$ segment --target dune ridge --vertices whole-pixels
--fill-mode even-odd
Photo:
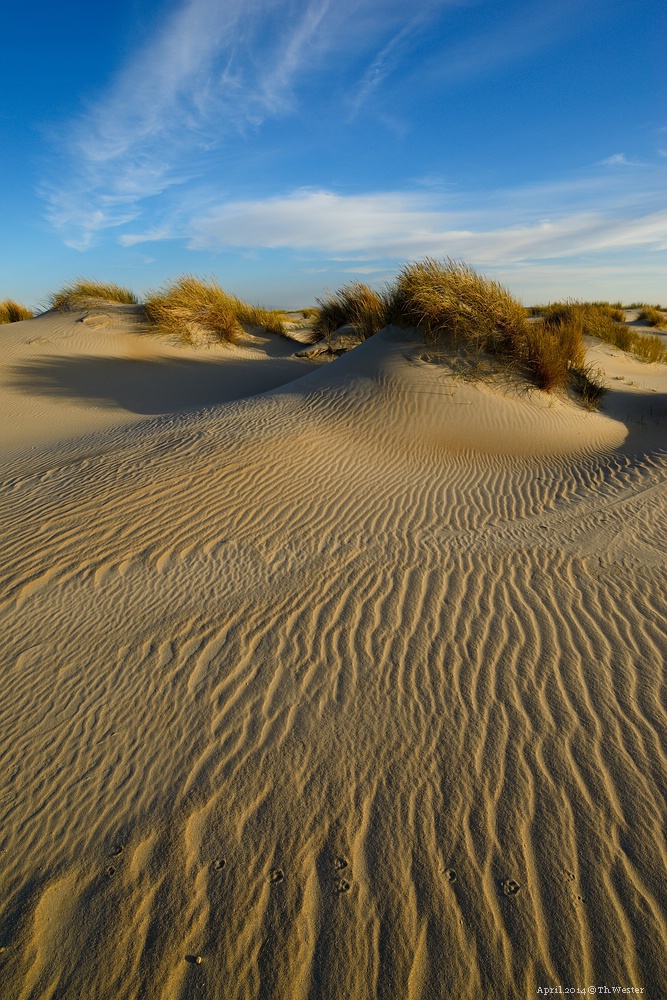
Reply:
[[[256,397],[137,422],[5,460],[2,477],[3,590],[0,601],[4,683],[0,696],[2,839],[0,939],[4,997],[41,997],[427,998],[448,996],[502,998],[533,996],[539,986],[634,985],[657,997],[667,989],[664,816],[667,737],[664,665],[667,646],[664,408],[664,367],[650,369],[649,386],[613,389],[603,415],[576,410],[569,402],[456,380],[422,360],[416,339],[389,329],[339,360]]]

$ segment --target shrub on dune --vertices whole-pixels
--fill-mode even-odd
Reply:
[[[4,300],[0,301],[0,324],[7,324],[21,321],[29,319],[35,316],[33,312],[19,303],[9,298]]]
[[[385,298],[366,284],[359,282],[353,282],[322,299],[317,299],[319,308],[313,326],[314,332],[322,338],[327,338],[338,329],[346,325],[352,326],[362,339],[367,339],[385,326],[387,322],[387,304]]]
[[[202,339],[211,339],[221,342],[235,343],[247,328],[260,327],[271,333],[285,334],[284,314],[279,311],[272,311],[249,305],[223,290],[214,277],[203,279],[186,274],[164,285],[148,296],[145,305],[147,317],[161,332],[178,334],[185,342],[196,342]]]
[[[138,300],[135,294],[129,289],[116,284],[81,278],[75,280],[49,296],[49,307],[62,311],[84,308],[99,301],[112,302],[123,304],[137,304]]]

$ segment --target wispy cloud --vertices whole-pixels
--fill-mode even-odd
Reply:
[[[643,166],[643,164],[639,161],[628,159],[625,153],[616,153],[600,161],[601,165],[608,166]]]
[[[258,0],[186,0],[118,73],[107,93],[90,104],[84,116],[70,125],[61,154],[61,178],[44,183],[41,188],[52,224],[63,232],[71,245],[87,247],[100,229],[121,225],[140,214],[142,202],[201,173],[208,153],[230,138],[260,126],[268,117],[288,113],[294,105],[294,80],[345,43],[352,48],[359,45],[371,10],[394,24],[400,7],[396,0],[364,0],[355,6],[351,0],[278,0],[269,5]]]
[[[386,78],[396,71],[403,61],[411,43],[437,15],[441,6],[463,6],[466,0],[448,0],[447,4],[432,0],[422,3],[416,13],[410,13],[406,22],[401,25],[397,31],[393,33],[373,58],[369,65],[355,85],[350,102],[351,106],[348,121],[353,120],[358,114],[360,110],[380,87]]]

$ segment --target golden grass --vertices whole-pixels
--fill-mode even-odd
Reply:
[[[66,311],[85,307],[95,302],[102,301],[109,301],[124,304],[138,304],[138,299],[131,290],[117,284],[88,279],[79,278],[62,287],[58,292],[50,294],[48,301],[49,307],[62,311]]]
[[[353,282],[318,302],[320,309],[314,328],[322,337],[328,337],[343,325],[350,324],[366,339],[389,323],[415,327],[421,332],[427,346],[443,343],[448,347],[470,355],[486,353],[501,358],[506,365],[514,366],[545,392],[569,387],[580,395],[585,405],[595,407],[604,390],[599,377],[585,362],[582,323],[572,321],[569,311],[562,315],[554,310],[545,318],[528,323],[528,312],[502,285],[479,274],[463,261],[426,259],[402,267],[395,282],[381,295],[360,282]],[[608,323],[613,322],[604,310],[599,311]]]
[[[649,325],[661,329],[667,327],[667,317],[659,310],[655,307],[651,306],[645,306],[640,310],[639,319]]]
[[[521,371],[539,388],[546,391],[569,387],[581,395],[586,405],[595,405],[604,389],[593,371],[585,366],[585,354],[581,330],[571,324],[561,322],[549,324],[542,320],[529,323],[523,306],[500,284],[479,274],[466,263],[452,260],[439,261],[428,258],[422,261],[404,266],[390,295],[389,315],[392,321],[414,326],[421,330],[427,344],[445,341],[453,347],[471,352],[484,352],[501,358]]]
[[[528,328],[524,308],[499,284],[481,276],[465,263],[449,260],[439,261],[427,257],[422,261],[404,266],[390,292],[389,314],[392,320],[416,327],[421,331],[427,344],[440,341],[445,337],[456,345],[495,352],[525,340]]]
[[[359,282],[352,282],[334,293],[317,300],[319,307],[313,326],[314,332],[322,338],[328,338],[331,334],[344,325],[351,325],[363,340],[376,333],[387,324],[386,310],[387,304],[385,298],[366,284]]]
[[[639,333],[623,321],[618,323],[606,303],[565,302],[552,304],[542,309],[542,322],[552,328],[564,326],[583,336],[592,336],[628,353],[632,353],[645,362],[667,362],[667,353],[662,338],[656,335],[649,336]],[[658,313],[661,319],[663,314]]]
[[[7,299],[0,301],[0,324],[7,324],[21,321],[29,319],[35,316],[33,312],[19,303],[11,299]]]
[[[658,311],[666,311],[664,307],[659,304],[649,304],[645,302],[633,302],[627,307],[630,309],[634,309],[641,310],[646,308],[650,309],[654,309]]]
[[[663,338],[656,335],[647,335],[635,334],[632,346],[632,352],[642,360],[649,363],[667,363],[667,351]]]
[[[223,290],[214,277],[206,278],[185,274],[167,283],[149,295],[145,304],[146,316],[161,332],[177,334],[186,342],[197,342],[203,339],[234,343],[250,328],[261,328],[271,333],[286,334],[285,315],[282,311],[273,311],[250,305]]]

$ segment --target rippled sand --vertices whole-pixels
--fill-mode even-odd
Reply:
[[[107,427],[85,438],[49,439],[4,459],[0,487],[3,548],[0,829],[0,995],[9,998],[325,998],[329,1000],[528,997],[544,986],[636,985],[651,999],[667,995],[665,843],[667,744],[665,564],[667,560],[667,370],[594,349],[612,384],[604,415],[588,414],[566,400],[463,380],[424,360],[416,338],[390,330],[317,371],[297,360],[272,392],[199,410],[130,420],[117,399]]]

